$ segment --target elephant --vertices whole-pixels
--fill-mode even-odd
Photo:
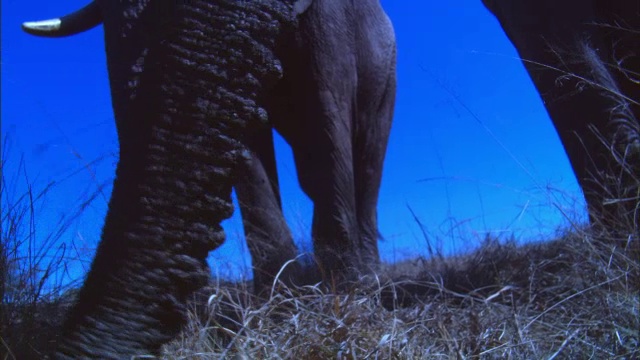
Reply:
[[[640,2],[632,0],[483,0],[484,5],[497,19],[519,54],[544,103],[564,147],[585,197],[591,223],[613,234],[624,224],[637,233],[640,223],[640,70]]]
[[[185,323],[187,298],[207,283],[210,275],[206,255],[225,240],[220,222],[232,215],[231,189],[236,186],[256,268],[272,275],[282,262],[296,254],[282,214],[273,153],[272,127],[292,146],[301,188],[314,201],[313,228],[314,251],[322,270],[338,277],[373,272],[379,262],[376,204],[395,99],[396,75],[396,47],[393,26],[377,0],[346,1],[330,0],[107,1],[96,0],[79,11],[57,19],[23,23],[23,30],[35,35],[53,37],[74,35],[103,23],[109,77],[120,155],[101,239],[87,277],[64,324],[54,358],[121,358],[159,352],[161,345],[173,338]],[[266,251],[261,247],[274,240]]]

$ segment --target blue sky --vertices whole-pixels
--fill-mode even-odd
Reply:
[[[478,0],[459,0],[454,2],[382,0],[382,4],[394,23],[398,44],[398,88],[395,117],[387,155],[378,211],[381,232],[385,239],[380,243],[381,255],[386,262],[426,252],[424,238],[409,209],[413,210],[432,240],[440,244],[445,251],[463,250],[478,244],[486,232],[528,240],[550,237],[570,219],[585,220],[584,202],[559,140],[536,92],[514,50],[496,21]],[[60,218],[74,212],[88,195],[101,188],[96,198],[64,236],[81,247],[93,248],[99,238],[117,159],[117,143],[109,92],[101,27],[71,38],[39,39],[21,33],[21,21],[55,17],[83,6],[85,1],[2,0],[2,137],[9,139],[5,176],[15,172],[20,156],[24,157],[31,181],[41,186],[56,180],[56,185],[48,195],[37,220],[38,233],[43,235],[54,229]],[[299,189],[290,150],[279,138],[277,149],[285,214],[297,239],[308,242],[312,206]],[[222,273],[244,271],[249,267],[239,216],[235,217],[224,224],[228,232],[227,243],[212,255],[212,267]]]

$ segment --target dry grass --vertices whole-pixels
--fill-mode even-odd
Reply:
[[[502,242],[489,237],[479,249],[468,254],[446,257],[432,250],[432,257],[384,266],[378,277],[364,280],[346,292],[336,293],[317,285],[294,287],[277,286],[267,299],[254,299],[248,282],[219,283],[201,292],[193,303],[192,318],[180,338],[165,347],[164,359],[209,359],[226,358],[249,359],[315,359],[514,358],[588,358],[631,359],[640,358],[640,243],[635,222],[629,229],[622,222],[615,234],[588,229],[575,229],[553,241],[518,246],[515,241]],[[2,301],[0,305],[0,359],[41,358],[51,350],[64,312],[73,297],[72,287],[54,282],[51,288],[52,274],[63,271],[70,254],[59,246],[59,235],[50,238],[52,242],[37,246],[33,225],[37,222],[39,201],[50,187],[35,193],[30,185],[27,192],[17,197],[9,197],[10,181],[2,180],[2,241],[0,245],[0,273]]]
[[[29,178],[27,169],[22,159],[11,169],[13,173],[8,175],[5,171],[7,163],[8,142],[5,138],[2,149],[2,159],[0,165],[0,196],[1,210],[0,241],[0,359],[40,359],[55,346],[54,340],[65,313],[74,298],[75,289],[79,287],[79,279],[70,275],[67,267],[87,259],[72,243],[65,241],[67,231],[94,197],[79,205],[78,211],[61,216],[53,225],[52,232],[43,235],[38,233],[38,222],[46,205],[47,194],[55,190],[56,183],[52,181],[38,186]]]
[[[336,359],[497,358],[532,359],[579,358],[640,359],[640,241],[637,223],[627,217],[614,234],[592,229],[575,229],[556,240],[518,246],[515,241],[502,242],[489,237],[479,249],[468,254],[445,257],[431,249],[432,256],[385,266],[378,277],[361,282],[347,292],[335,293],[317,285],[286,287],[279,284],[267,299],[254,299],[248,283],[220,283],[202,292],[193,303],[192,319],[179,338],[165,347],[164,359]],[[19,197],[9,197],[10,182],[3,177],[0,192],[2,196],[2,234],[0,248],[0,359],[41,358],[51,350],[64,312],[73,298],[72,286],[52,282],[53,274],[63,271],[70,254],[59,245],[63,227],[44,243],[37,243],[34,230],[39,202],[50,188],[35,193],[31,186]]]
[[[512,242],[502,243],[488,238],[479,250],[467,255],[433,260],[420,259],[387,267],[384,277],[393,279],[338,295],[323,291],[319,286],[280,289],[264,302],[253,300],[244,284],[225,284],[210,290],[209,307],[214,316],[208,318],[202,315],[202,304],[180,339],[167,346],[164,359],[227,358],[250,359],[333,359],[496,358],[610,358],[631,359],[640,357],[640,301],[639,297],[640,271],[638,238],[616,238],[581,231],[568,234],[555,241],[518,247]]]

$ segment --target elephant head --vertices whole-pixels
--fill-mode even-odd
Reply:
[[[520,1],[500,0],[483,0],[484,4],[496,17],[518,52],[542,99],[563,144],[586,199],[591,221],[614,231],[625,222],[638,230],[640,209],[638,197],[640,193],[640,84],[640,35],[640,3],[636,1],[618,0],[605,1],[593,0],[524,0]]]
[[[395,97],[395,39],[390,22],[377,0],[347,1],[322,0],[118,1],[97,0],[82,10],[59,19],[24,24],[25,31],[40,36],[69,36],[103,23],[112,100],[120,148],[120,158],[100,244],[76,303],[66,321],[56,355],[60,358],[118,358],[158,352],[161,345],[176,335],[185,319],[186,298],[208,281],[207,253],[221,244],[225,237],[220,222],[232,214],[231,189],[236,185],[255,266],[273,275],[295,250],[282,215],[273,156],[271,128],[278,130],[293,148],[302,188],[315,203],[313,229],[316,253],[322,268],[337,275],[352,269],[370,271],[378,264],[376,204]],[[280,238],[266,250],[263,244]]]

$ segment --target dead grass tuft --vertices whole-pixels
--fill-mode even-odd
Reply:
[[[457,358],[635,358],[640,356],[640,320],[638,238],[609,238],[583,230],[566,234],[555,241],[517,246],[514,241],[501,242],[489,237],[478,250],[469,254],[432,260],[420,259],[388,266],[374,287],[354,289],[347,293],[331,294],[314,285],[293,288],[283,287],[263,303],[252,298],[244,284],[224,284],[210,290],[208,310],[216,316],[195,316],[179,340],[166,347],[165,359],[215,358],[270,359],[337,359],[376,358],[405,359],[438,357]]]

